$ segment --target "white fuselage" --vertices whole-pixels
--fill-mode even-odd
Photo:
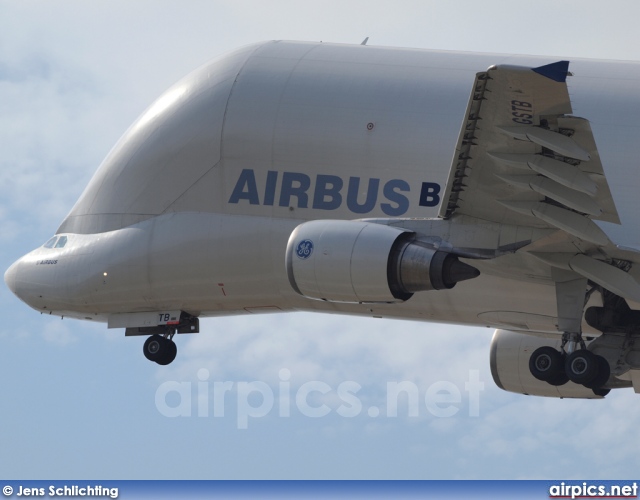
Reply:
[[[110,153],[57,233],[69,237],[64,248],[38,248],[14,264],[4,277],[12,290],[33,308],[54,314],[105,321],[113,314],[177,309],[201,316],[304,310],[495,326],[523,323],[551,325],[556,314],[555,294],[544,279],[515,280],[485,273],[452,289],[419,293],[403,304],[345,304],[307,299],[292,291],[283,262],[288,239],[295,226],[312,219],[407,218],[436,218],[475,73],[495,64],[542,65],[554,59],[292,42],[270,42],[248,47],[203,66],[167,91],[127,132]],[[638,134],[640,64],[576,60],[571,62],[570,92],[575,116],[588,116],[622,224],[600,224],[614,243],[640,249],[640,236],[635,219],[636,194],[640,189],[635,142]]]

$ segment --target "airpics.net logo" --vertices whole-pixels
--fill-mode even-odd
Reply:
[[[317,380],[305,382],[296,387],[292,387],[290,370],[284,368],[279,371],[277,384],[270,385],[263,381],[211,381],[209,370],[203,368],[197,371],[198,382],[165,381],[156,389],[155,402],[158,413],[170,418],[182,417],[219,418],[235,413],[237,429],[247,429],[251,420],[272,416],[287,418],[296,415],[311,418],[322,418],[333,414],[345,418],[352,418],[364,415],[369,418],[394,418],[402,415],[415,418],[429,416],[441,418],[454,417],[466,406],[469,417],[478,417],[480,413],[480,395],[486,385],[479,379],[479,370],[469,370],[468,377],[464,384],[457,385],[450,381],[437,381],[425,387],[408,380],[387,382],[378,404],[364,404],[372,398],[363,394],[363,386],[355,381],[345,381],[333,385]]]
[[[549,498],[556,499],[560,498],[565,499],[607,498],[638,498],[638,487],[636,482],[628,484],[594,484],[583,482],[580,484],[574,484],[562,482],[560,484],[552,485],[549,489]]]

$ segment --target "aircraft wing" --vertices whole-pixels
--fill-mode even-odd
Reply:
[[[566,81],[568,74],[568,60],[536,68],[500,65],[477,74],[461,129],[439,215],[446,219],[456,214],[467,215],[493,222],[546,228],[557,228],[601,247],[609,240],[592,220],[599,220],[620,223],[604,172],[588,119],[571,116],[572,109]]]
[[[536,68],[500,65],[477,74],[462,125],[440,211],[440,217],[447,219],[461,215],[494,223],[533,228],[556,230],[549,235],[520,248],[511,264],[510,275],[530,261],[530,256],[548,266],[553,281],[561,282],[576,276],[585,278],[624,298],[640,304],[640,284],[628,273],[633,263],[640,263],[640,253],[636,250],[617,247],[594,221],[620,222],[606,178],[589,121],[573,115],[567,83],[569,61],[561,61]],[[496,262],[495,269],[480,269],[484,272],[505,272],[503,264]],[[553,269],[568,271],[573,274],[559,276]],[[559,296],[558,303],[574,300]]]

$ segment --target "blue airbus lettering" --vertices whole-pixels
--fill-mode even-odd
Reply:
[[[312,208],[318,210],[335,210],[341,207],[345,202],[348,209],[355,214],[366,214],[371,212],[378,206],[383,213],[392,217],[403,216],[409,209],[411,187],[407,181],[400,179],[392,179],[382,183],[381,179],[371,178],[350,177],[346,180],[336,175],[316,174],[314,183],[309,175],[298,172],[288,172],[268,171],[264,188],[259,189],[254,170],[244,168],[239,175],[228,202],[232,204],[245,203],[257,205],[304,208]],[[429,182],[421,182],[418,205],[425,207],[434,207],[439,205],[441,188],[440,184]],[[279,185],[279,195],[275,194]]]

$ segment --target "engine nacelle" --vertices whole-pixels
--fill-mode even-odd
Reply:
[[[529,359],[534,350],[543,346],[549,346],[560,350],[561,341],[560,334],[557,339],[540,337],[519,332],[504,330],[496,330],[492,339],[490,351],[490,363],[491,371],[494,381],[499,388],[511,392],[528,395],[563,398],[602,399],[601,396],[597,396],[592,389],[570,382],[560,386],[554,386],[533,377],[529,369]]]
[[[310,298],[339,302],[366,303],[384,303],[401,302],[409,299],[416,291],[450,289],[459,281],[475,277],[479,274],[478,270],[459,261],[455,255],[428,247],[415,240],[415,233],[399,228],[363,221],[317,220],[301,224],[291,233],[286,252],[286,268],[291,286],[297,293]]]

